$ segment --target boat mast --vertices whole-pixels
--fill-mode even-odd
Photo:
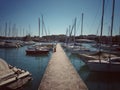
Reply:
[[[5,37],[7,37],[7,21],[5,24]]]
[[[76,22],[77,18],[75,18],[74,27],[74,43],[75,45],[75,41],[76,31]]]
[[[43,35],[43,27],[44,23],[43,18],[43,14],[42,17],[42,37]]]
[[[45,26],[44,19],[43,22],[44,30],[47,37],[47,31]]]
[[[109,46],[110,42],[110,36],[109,38],[110,34],[111,26],[108,26],[108,41],[107,43]]]
[[[82,18],[81,29],[81,38],[84,38],[82,37],[83,33],[83,21],[84,13],[82,13]]]
[[[29,31],[28,33],[31,37],[31,27],[29,23]]]
[[[24,27],[23,30],[23,38],[25,36],[24,33]]]
[[[69,25],[69,29],[68,30],[69,34],[68,43],[70,43],[71,39],[71,25]]]
[[[10,35],[8,35],[10,38],[11,27],[11,23],[9,21],[9,30],[8,34]]]
[[[102,37],[103,27],[104,13],[104,10],[105,0],[103,0],[102,11],[102,12],[101,25],[101,29],[99,41],[100,41],[99,44],[100,42],[99,51],[100,54],[99,55],[99,59],[101,63],[100,57],[101,51]]]
[[[40,18],[38,18],[38,24],[39,34],[39,38],[40,36]]]
[[[112,10],[112,14],[111,23],[111,30],[110,37],[111,41],[110,46],[110,53],[111,51],[112,46],[113,42],[112,44],[112,38],[113,28],[114,16],[114,10],[115,4],[115,0],[113,0]],[[111,54],[109,54],[109,61],[111,57]]]
[[[66,30],[66,37],[65,42],[67,46],[68,44],[68,27]]]
[[[70,37],[69,41],[71,41],[71,38],[73,30],[74,30],[74,34],[73,41],[74,43],[75,37],[74,39],[75,35],[75,26],[76,20],[75,20],[72,26],[71,28],[71,26],[69,27],[70,31]]]
[[[118,40],[119,38],[120,36],[120,25],[119,27],[119,31]],[[120,41],[119,39],[118,41],[118,45],[120,46]]]

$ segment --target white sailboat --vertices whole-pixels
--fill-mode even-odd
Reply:
[[[76,32],[76,21],[77,19],[75,17],[75,21],[73,27],[74,25],[74,40],[73,44],[68,46],[69,51],[73,54],[83,53],[89,51],[86,47],[81,45],[81,43],[76,43],[76,38],[75,40]],[[82,26],[81,31],[81,36],[82,36],[83,22],[83,16],[84,14],[82,12],[82,23],[81,28]],[[72,30],[73,30],[72,28],[71,32],[72,34]]]
[[[98,71],[113,72],[120,72],[120,57],[112,57],[111,59],[111,54],[109,54],[109,56],[105,59],[100,59],[100,58],[97,60],[88,60],[86,63],[90,70],[93,71]],[[110,45],[112,48],[112,33],[113,27],[114,13],[115,0],[113,0],[113,5],[112,14],[111,29],[111,45]],[[101,27],[101,37],[102,35],[103,24],[104,12],[104,6],[105,0],[103,0],[103,10],[102,14]],[[101,48],[98,50],[101,51]],[[110,52],[112,51],[111,49]]]

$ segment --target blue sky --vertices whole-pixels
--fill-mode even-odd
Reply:
[[[75,17],[77,18],[77,35],[80,35],[81,23],[81,14],[84,13],[84,19],[83,30],[83,34],[87,35],[90,34],[96,34],[97,32],[97,28],[100,32],[101,11],[102,12],[101,7],[102,9],[102,0],[0,0],[0,29],[2,33],[5,29],[5,24],[6,22],[11,24],[11,28],[15,23],[19,34],[21,33],[22,36],[23,29],[26,34],[29,33],[33,36],[36,35],[37,37],[38,33],[38,18],[40,17],[41,20],[41,16],[42,14],[44,16],[44,20],[47,31],[49,30],[50,32],[50,34],[65,34],[66,32],[66,28],[73,24]],[[112,4],[112,0],[105,0],[105,10],[104,25],[103,34],[108,35],[108,27],[109,27],[111,22]],[[119,33],[120,21],[120,0],[116,0],[115,11],[114,27],[114,31],[113,33],[114,35]]]

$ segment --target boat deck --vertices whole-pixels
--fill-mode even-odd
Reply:
[[[85,62],[88,62],[90,60],[100,60],[98,59],[104,60],[108,60],[109,56],[109,53],[103,53],[100,55],[96,54],[90,55],[92,54],[81,54],[77,55]],[[116,57],[117,57],[117,55],[111,54],[111,58]]]
[[[88,90],[87,86],[85,84],[75,69],[66,55],[63,49],[62,49],[60,44],[57,44],[56,47],[56,52],[54,52],[51,58],[51,60],[50,60],[44,75],[39,86],[38,90]]]

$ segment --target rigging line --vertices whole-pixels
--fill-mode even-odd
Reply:
[[[70,36],[71,36],[74,28],[74,22],[73,24],[70,32]]]
[[[109,1],[111,0],[107,0],[106,2],[105,0],[105,5],[104,10],[106,13],[109,8],[109,3],[110,5]],[[105,20],[104,23],[105,24],[107,24],[105,25],[109,24],[110,20],[108,21]]]
[[[113,35],[113,31],[114,21],[114,14],[115,4],[115,0],[113,0],[112,5],[112,11],[111,24],[111,28],[110,32],[111,30],[110,35],[111,39],[110,37],[111,41],[110,48],[111,46],[110,51],[112,51],[112,49],[111,49],[113,44],[113,40],[112,39]],[[111,54],[109,54],[109,61],[111,57]]]
[[[80,26],[80,20],[81,22],[80,18],[77,24],[77,27],[76,31],[78,31]]]
[[[50,35],[50,31],[48,26],[48,35]]]
[[[44,24],[43,18],[43,14],[42,16],[42,31],[41,35],[42,33],[41,38],[43,35],[43,22]]]
[[[45,23],[43,21],[43,25],[45,30],[45,34],[47,35],[46,26],[45,28]]]
[[[40,27],[40,18],[38,18],[38,26],[39,34],[38,34],[40,38],[40,32],[41,34]]]
[[[99,13],[100,10],[101,0],[100,3],[98,6],[96,14],[92,24],[91,23],[90,32],[94,24],[97,19],[97,17]]]
[[[98,35],[101,23],[99,23],[97,30],[96,35]]]
[[[102,37],[103,31],[103,29],[104,16],[104,12],[105,0],[103,0],[102,3],[102,11],[101,24],[101,28],[100,32],[99,43],[100,43],[99,46],[100,44],[99,48],[99,52],[101,52],[102,39],[101,41]],[[99,56],[99,61],[101,64],[100,54]]]
[[[109,0],[107,0],[105,4],[104,12],[105,10],[105,13],[108,8]]]
[[[83,21],[84,13],[82,13],[82,17],[81,28],[81,37],[83,34]]]

